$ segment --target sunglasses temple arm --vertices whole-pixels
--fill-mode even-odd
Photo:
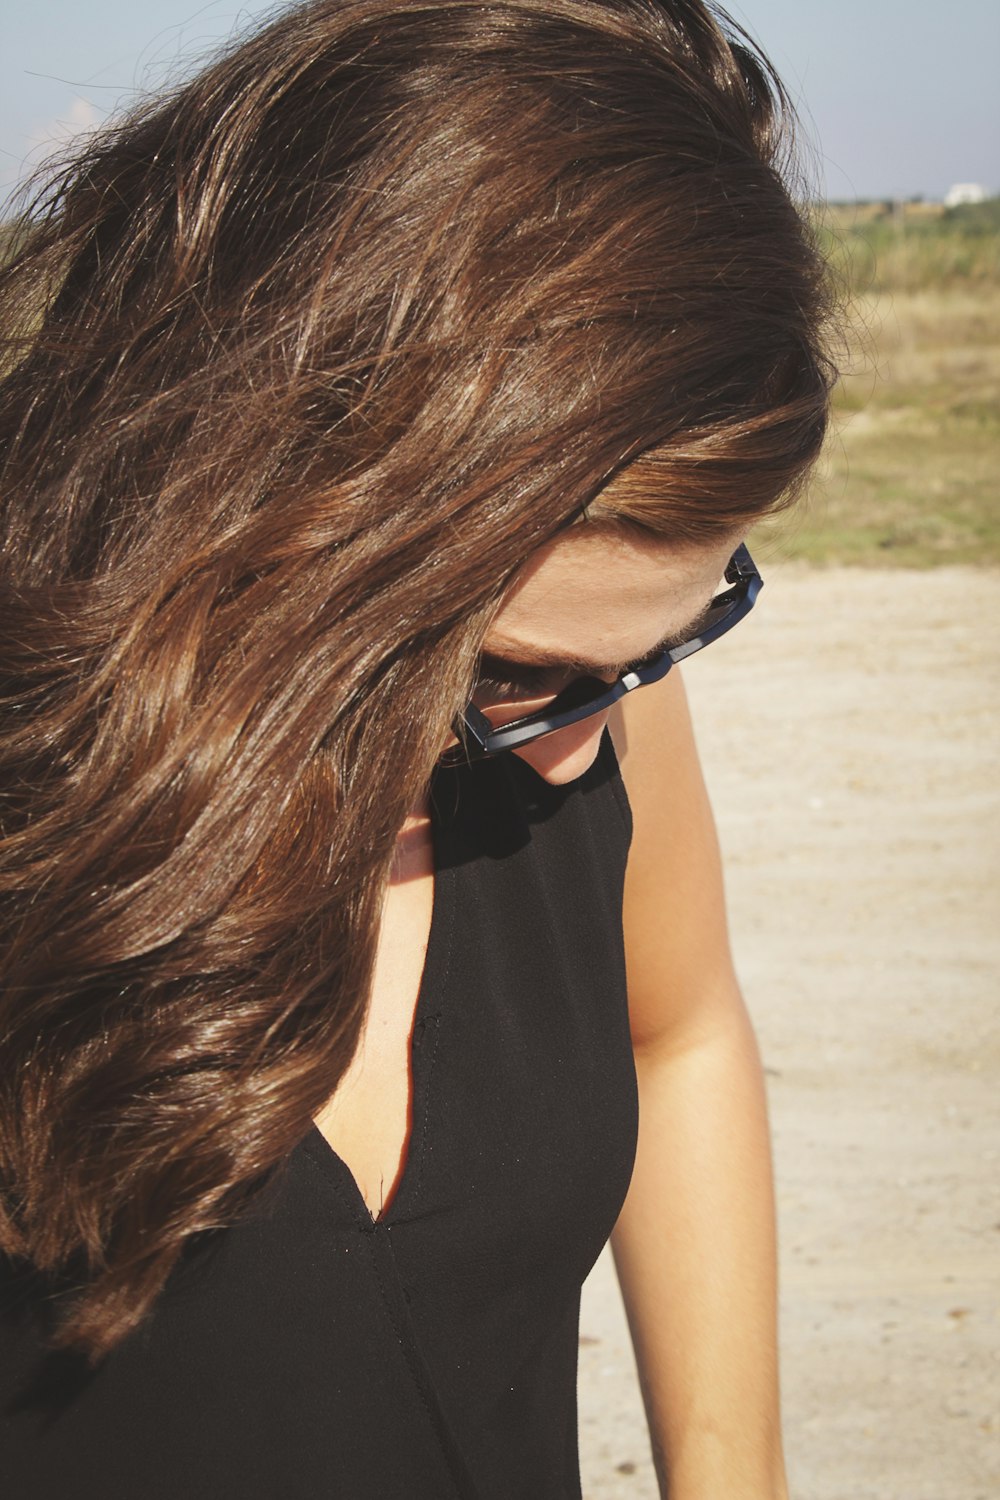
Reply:
[[[460,739],[467,735],[472,739],[479,750],[485,750],[491,732],[493,727],[488,719],[475,705],[470,703],[463,712],[456,716],[454,727]]]

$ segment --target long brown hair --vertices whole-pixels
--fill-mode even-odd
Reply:
[[[788,107],[769,65],[728,20],[693,0],[316,0],[231,48],[191,81],[105,129],[29,205],[0,285],[4,380],[0,383],[2,916],[0,1030],[0,1249],[72,1284],[56,1339],[99,1358],[142,1319],[189,1238],[229,1223],[307,1129],[350,1060],[364,1015],[380,907],[397,829],[425,789],[452,719],[467,697],[482,636],[508,582],[529,553],[580,511],[680,541],[709,540],[785,502],[822,442],[830,378],[821,338],[828,302],[823,269],[788,184]]]

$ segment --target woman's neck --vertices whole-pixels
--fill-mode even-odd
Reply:
[[[426,874],[433,868],[433,847],[430,802],[429,795],[409,813],[397,836],[390,880],[392,884],[404,882]]]

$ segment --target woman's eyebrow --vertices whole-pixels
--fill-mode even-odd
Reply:
[[[688,625],[671,632],[643,655],[623,663],[602,663],[524,644],[507,644],[494,646],[482,653],[483,658],[511,667],[556,668],[585,675],[620,676],[667,650],[685,643],[698,633],[709,617],[712,606],[710,601]]]

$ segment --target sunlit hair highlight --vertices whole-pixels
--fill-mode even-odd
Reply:
[[[30,207],[0,285],[4,380],[0,384],[0,620],[2,840],[0,844],[0,1248],[70,1288],[54,1340],[99,1358],[139,1323],[192,1237],[231,1222],[306,1131],[351,1058],[362,1020],[395,832],[424,792],[453,717],[467,697],[483,635],[513,574],[535,548],[580,514],[682,543],[713,540],[788,502],[822,442],[831,376],[822,341],[828,302],[824,271],[790,189],[789,112],[772,70],[731,22],[693,0],[498,0],[494,3],[324,0],[280,15],[185,84],[96,135]]]

